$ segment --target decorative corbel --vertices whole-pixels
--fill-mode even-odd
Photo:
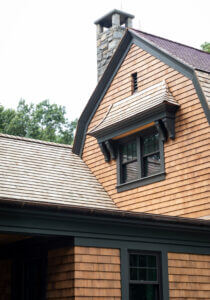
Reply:
[[[102,153],[104,156],[106,162],[109,162],[110,160],[110,154],[107,148],[106,147],[105,143],[104,142],[100,142],[98,143]]]
[[[158,132],[161,140],[164,142],[167,140],[167,134],[166,130],[163,125],[161,121],[160,120],[156,120],[158,121],[155,121],[155,125]]]
[[[175,119],[173,118],[166,117],[162,119],[163,122],[166,129],[167,129],[168,135],[170,138],[174,140],[175,138]]]
[[[115,161],[116,157],[116,152],[114,148],[114,146],[111,140],[109,140],[105,142],[106,147],[109,152],[111,159],[114,159]]]

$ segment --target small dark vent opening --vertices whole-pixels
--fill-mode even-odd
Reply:
[[[138,82],[137,73],[133,73],[132,76],[132,92],[135,93],[138,89]]]

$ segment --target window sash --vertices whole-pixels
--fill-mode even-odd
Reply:
[[[129,261],[128,265],[129,267],[128,273],[129,289],[129,299],[132,300],[130,292],[131,292],[131,285],[134,286],[142,286],[151,285],[155,287],[155,299],[153,300],[161,300],[162,298],[162,289],[161,276],[162,272],[161,267],[161,258],[160,253],[148,251],[134,251],[130,250],[128,253],[128,257]],[[148,269],[152,269],[156,268],[157,272],[157,280],[153,281],[147,280],[134,280],[130,279],[130,269],[133,268],[135,268],[134,266],[131,267],[130,260],[131,260],[130,257],[131,255],[150,256],[155,256],[156,258],[156,263],[155,267],[143,267],[145,266],[140,267],[135,267],[137,268],[140,269],[146,268]]]
[[[143,139],[147,136],[152,136],[153,134],[157,134],[157,131],[153,128],[148,129],[150,130],[146,130],[136,134],[130,137],[125,138],[120,141],[118,147],[118,185],[124,184],[137,181],[160,173],[164,171],[164,164],[163,151],[161,151],[161,147],[162,147],[161,143],[164,143],[160,140],[160,136],[159,139],[159,149],[158,151],[150,152],[152,153],[143,154]],[[133,180],[129,181],[125,181],[126,176],[123,173],[124,166],[129,163],[137,161],[135,159],[126,161],[127,162],[123,162],[121,148],[126,144],[134,142],[135,141],[137,146],[136,148],[137,152],[138,177]],[[144,160],[145,158],[155,154],[159,154],[160,156],[160,172],[155,173],[148,176],[145,175],[145,169]]]

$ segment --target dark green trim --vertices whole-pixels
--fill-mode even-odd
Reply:
[[[78,155],[82,156],[83,149],[86,135],[88,127],[98,107],[110,85],[120,66],[124,58],[128,52],[130,48],[131,44],[135,44],[165,63],[176,70],[184,75],[188,78],[193,81],[195,88],[207,118],[210,124],[210,116],[209,109],[204,96],[201,88],[193,68],[186,64],[173,57],[167,53],[163,50],[158,48],[148,41],[136,35],[135,33],[128,30],[125,34],[118,48],[112,58],[96,88],[93,94],[87,104],[80,118],[78,123],[77,130],[73,147],[73,152]]]
[[[165,180],[165,173],[159,173],[151,176],[142,178],[134,181],[121,184],[116,186],[118,192],[122,192],[125,191],[142,186],[143,186],[157,182],[164,180]]]
[[[122,300],[128,300],[129,298],[129,290],[128,273],[129,266],[128,263],[128,249],[124,247],[120,248],[120,254],[121,272],[121,294]]]
[[[80,237],[88,240],[93,239],[102,239],[119,243],[123,241],[127,243],[133,242],[152,243],[156,245],[160,244],[165,245],[190,247],[199,247],[204,248],[208,245],[210,252],[210,242],[209,238],[210,230],[210,222],[197,220],[192,220],[177,218],[159,216],[147,214],[141,214],[123,211],[95,211],[91,209],[84,214],[84,210],[80,211],[50,211],[50,208],[43,210],[35,208],[18,208],[12,207],[3,209],[1,206],[0,215],[0,232],[23,233],[31,235],[66,236]]]
[[[205,114],[210,125],[210,112],[205,96],[201,87],[199,81],[195,72],[194,70],[194,72],[193,83],[196,90],[199,98],[201,102]]]
[[[125,34],[122,39],[118,47],[118,54],[113,56],[111,60],[112,62],[108,64],[108,65],[104,73],[96,87],[93,93],[81,115],[78,122],[77,127],[75,138],[72,151],[76,154],[82,156],[86,133],[91,120],[95,113],[98,107],[113,79],[130,48],[132,38],[130,34]]]
[[[169,288],[168,271],[168,255],[167,251],[163,250],[161,252],[162,273],[162,285],[163,299],[165,300],[169,300]]]
[[[80,237],[75,237],[75,246],[93,247],[112,248],[112,249],[123,248],[135,250],[156,251],[165,251],[165,253],[178,253],[199,254],[210,255],[210,252],[209,243],[202,247],[201,245],[194,245],[190,244],[188,245],[171,243],[171,241],[167,241],[167,243],[163,243],[162,241],[155,242],[154,240],[150,240],[150,242],[142,240],[137,241],[131,240],[127,241],[123,240],[112,240],[96,238]],[[154,234],[155,236],[155,232],[154,230]]]

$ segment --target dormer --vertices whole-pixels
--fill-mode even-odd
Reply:
[[[179,105],[170,92],[165,80],[144,90],[134,93],[130,96],[109,106],[104,118],[92,129],[87,134],[96,138],[103,154],[106,162],[117,159],[117,166],[118,174],[117,187],[119,191],[147,184],[152,182],[161,180],[165,178],[164,159],[164,142],[170,139],[175,139],[175,114],[179,107]]]

